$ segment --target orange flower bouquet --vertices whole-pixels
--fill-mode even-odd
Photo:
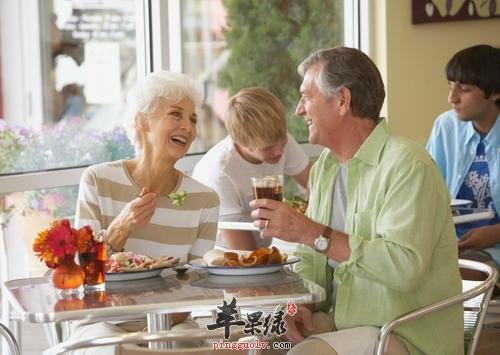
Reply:
[[[79,229],[72,228],[69,221],[65,219],[53,221],[49,228],[38,233],[33,245],[33,249],[35,253],[48,267],[53,269],[52,276],[52,284],[57,288],[71,294],[75,290],[79,292],[84,280],[85,275],[81,267],[75,263],[75,257],[76,253],[85,253],[95,249],[96,242],[93,236],[92,230],[89,226],[85,226]]]
[[[39,232],[33,244],[33,249],[36,255],[50,268],[56,268],[65,258],[69,257],[74,258],[77,252],[82,253],[87,252],[93,248],[95,243],[93,236],[92,230],[89,226],[85,226],[79,229],[72,228],[69,221],[65,219],[53,221],[48,229]]]

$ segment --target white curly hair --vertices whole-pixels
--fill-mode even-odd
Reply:
[[[125,128],[130,142],[134,145],[136,154],[140,152],[141,148],[138,138],[138,132],[136,126],[136,118],[139,113],[145,113],[146,117],[155,112],[159,104],[159,99],[163,98],[173,103],[176,103],[187,97],[193,102],[196,112],[201,104],[201,94],[194,81],[188,76],[184,74],[163,70],[150,73],[140,80],[129,89],[126,102],[127,106]]]

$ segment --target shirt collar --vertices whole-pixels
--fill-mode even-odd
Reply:
[[[469,144],[474,137],[477,136],[478,141],[479,139],[479,135],[476,131],[475,129],[472,121],[467,121],[469,122],[466,122],[465,141],[466,144]]]
[[[495,147],[500,148],[500,112],[497,116],[496,121],[494,125],[488,134],[486,135],[485,140]]]
[[[497,117],[494,125],[484,139],[485,141],[495,147],[500,147],[500,113]],[[468,144],[474,139],[477,139],[478,143],[480,136],[475,129],[472,121],[466,122],[465,143]]]
[[[368,164],[374,166],[376,166],[379,162],[382,150],[385,145],[391,134],[388,127],[385,119],[380,119],[375,128],[368,137],[358,150],[353,157]]]

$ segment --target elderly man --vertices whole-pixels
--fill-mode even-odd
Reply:
[[[296,251],[301,257],[297,272],[326,288],[327,299],[324,303],[299,308],[298,313],[287,320],[287,337],[294,345],[291,354],[317,353],[328,354],[372,354],[376,341],[378,327],[393,318],[438,300],[460,293],[461,285],[457,260],[457,244],[449,207],[449,196],[445,185],[433,161],[421,146],[391,134],[385,121],[378,118],[385,94],[380,73],[368,56],[355,49],[340,47],[313,52],[298,68],[303,80],[300,88],[301,98],[296,111],[309,124],[309,141],[326,147],[312,168],[310,178],[310,202],[306,217],[277,201],[262,199],[252,201],[253,213],[254,223],[261,231],[261,238],[276,237],[301,244]],[[461,306],[455,306],[397,328],[389,343],[386,354],[463,354],[463,315]]]

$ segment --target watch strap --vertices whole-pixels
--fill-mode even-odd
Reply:
[[[314,244],[314,249],[320,252],[326,252],[329,248],[331,242],[331,238],[330,237],[333,230],[328,226],[325,226],[325,227],[322,233],[315,239]]]
[[[331,235],[333,231],[333,229],[328,226],[325,226],[325,227],[321,235],[325,238],[328,239],[330,239]]]

